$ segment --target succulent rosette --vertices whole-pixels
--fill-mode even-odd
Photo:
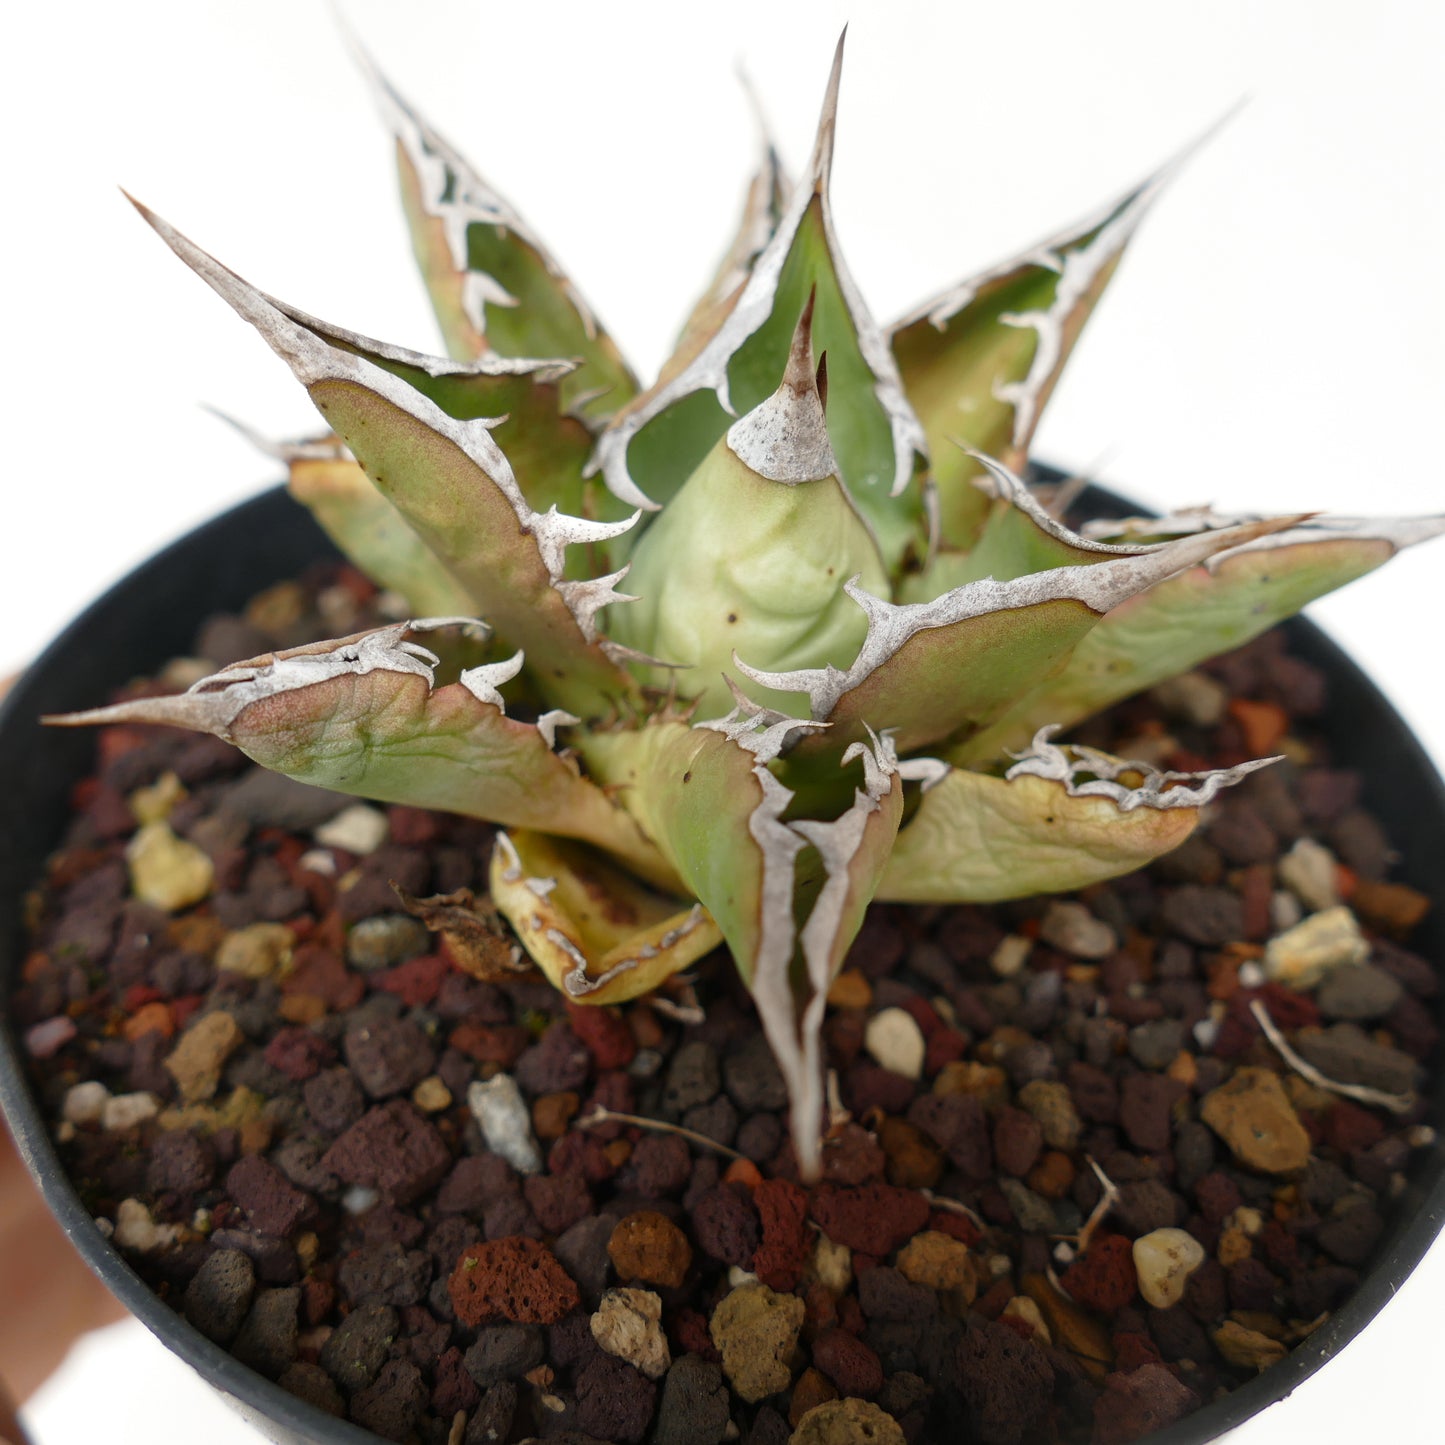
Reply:
[[[67,723],[156,722],[209,731],[287,776],[376,800],[457,811],[496,823],[492,897],[530,958],[574,1003],[608,1005],[663,987],[721,941],[746,982],[792,1095],[792,1142],[804,1177],[820,1169],[825,995],[872,901],[990,901],[1076,888],[1134,869],[1183,841],[1212,796],[1268,759],[1205,774],[1175,774],[1052,740],[1059,729],[1235,646],[1445,526],[1445,521],[1222,517],[1206,511],[1072,531],[1016,474],[1069,353],[1161,183],[1162,172],[1089,218],[880,328],[856,291],[835,236],[828,192],[843,46],[839,45],[807,174],[791,185],[767,144],[735,237],[656,383],[644,390],[571,282],[518,215],[377,75],[375,88],[394,130],[405,214],[450,355],[428,356],[332,327],[254,288],[142,207],[173,250],[263,336],[307,389],[330,432],[282,449],[292,488],[348,556],[407,606],[413,620],[232,665],[176,696],[132,701],[61,719]]]

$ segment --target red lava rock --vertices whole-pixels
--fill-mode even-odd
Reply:
[[[516,1236],[472,1245],[462,1252],[450,1276],[448,1288],[452,1308],[460,1321],[474,1328],[500,1318],[523,1324],[554,1324],[581,1303],[578,1287],[547,1247],[535,1240]]]
[[[561,1175],[537,1174],[528,1176],[523,1185],[523,1193],[538,1222],[549,1235],[561,1234],[574,1223],[593,1212],[593,1200],[584,1178],[576,1172],[569,1172]]]
[[[1120,1123],[1134,1146],[1144,1152],[1157,1153],[1169,1149],[1172,1135],[1171,1112],[1175,1104],[1189,1092],[1184,1084],[1163,1074],[1143,1072],[1126,1076],[1120,1085],[1118,1114]]]
[[[463,1365],[463,1352],[454,1346],[442,1352],[434,1367],[431,1401],[433,1411],[444,1420],[449,1420],[459,1411],[471,1412],[481,1400],[481,1392]]]
[[[1322,1122],[1325,1141],[1343,1153],[1348,1154],[1374,1146],[1384,1135],[1386,1125],[1377,1116],[1347,1100],[1341,1099],[1325,1112]]]
[[[601,1352],[579,1372],[576,1389],[578,1423],[589,1436],[621,1445],[635,1445],[643,1439],[651,1422],[656,1402],[657,1386],[626,1362]]]
[[[815,1190],[808,1211],[830,1239],[851,1249],[878,1256],[886,1255],[924,1228],[930,1212],[927,1200],[920,1193],[874,1182],[853,1189],[824,1185]]]
[[[961,1390],[975,1426],[974,1436],[981,1445],[1017,1445],[1044,1418],[1051,1404],[1054,1372],[1041,1348],[998,1323],[982,1321],[973,1324],[957,1347],[957,1366]]]
[[[228,1194],[247,1211],[254,1228],[264,1234],[286,1237],[316,1209],[311,1196],[295,1188],[273,1164],[257,1155],[246,1155],[236,1162],[227,1173],[225,1185]]]
[[[304,1082],[317,1074],[321,1068],[334,1062],[336,1058],[335,1048],[320,1035],[307,1028],[295,1027],[283,1029],[275,1035],[267,1045],[264,1052],[265,1061],[294,1082]]]
[[[548,1152],[547,1169],[554,1174],[577,1172],[591,1184],[598,1184],[612,1177],[617,1167],[608,1153],[606,1145],[589,1131],[573,1130],[557,1139]]]
[[[1217,1226],[1243,1202],[1239,1188],[1229,1176],[1219,1171],[1214,1171],[1199,1179],[1195,1186],[1195,1201],[1203,1218],[1211,1224]]]
[[[883,1387],[884,1375],[878,1355],[869,1346],[842,1329],[832,1328],[823,1331],[814,1341],[812,1349],[813,1361],[817,1368],[836,1385],[841,1395],[871,1398]]]
[[[710,1189],[699,1198],[692,1210],[692,1226],[695,1239],[706,1254],[725,1263],[747,1269],[757,1252],[760,1236],[758,1211],[744,1188],[724,1184]]]
[[[292,970],[281,981],[281,991],[284,996],[311,996],[321,998],[331,1012],[343,1012],[356,1006],[362,998],[365,988],[364,979],[347,968],[340,953],[328,947],[307,942],[294,951]]]
[[[806,1224],[808,1197],[802,1188],[791,1181],[779,1179],[765,1179],[755,1187],[752,1198],[761,1224],[762,1241],[753,1258],[752,1270],[763,1283],[780,1292],[792,1291],[812,1250]]]
[[[1065,1290],[1080,1306],[1110,1315],[1131,1304],[1137,1289],[1137,1277],[1133,1262],[1131,1242],[1123,1236],[1099,1233],[1094,1236],[1087,1251],[1066,1270],[1060,1280]]]
[[[1019,1179],[1025,1177],[1033,1166],[1042,1150],[1043,1140],[1041,1126],[1033,1116],[1022,1110],[1007,1105],[999,1113],[994,1125],[993,1138],[994,1155],[998,1170]]]
[[[674,1322],[675,1335],[679,1348],[674,1355],[691,1354],[698,1355],[714,1363],[720,1360],[720,1353],[713,1342],[707,1318],[699,1310],[684,1308],[677,1312]]]
[[[450,962],[438,952],[411,958],[393,968],[374,975],[372,981],[374,987],[396,995],[409,1007],[429,1006],[436,999],[443,981],[453,971]]]
[[[609,1008],[580,1005],[567,1001],[567,1012],[572,1031],[587,1049],[598,1072],[626,1069],[636,1056],[637,1044],[623,1014]]]
[[[1162,1356],[1154,1341],[1145,1333],[1138,1331],[1120,1331],[1114,1335],[1112,1341],[1115,1354],[1115,1363],[1118,1370],[1126,1373],[1146,1364],[1162,1363]]]
[[[823,1153],[824,1177],[835,1184],[856,1185],[883,1178],[887,1163],[885,1153],[871,1134],[856,1123],[848,1122],[825,1139]]]
[[[1116,1372],[1106,1377],[1104,1390],[1094,1404],[1095,1445],[1125,1445],[1185,1417],[1200,1407],[1201,1399],[1162,1364],[1147,1363],[1128,1373]]]
[[[969,1047],[969,1040],[966,1035],[947,1027],[941,1027],[927,1037],[924,1067],[925,1076],[931,1078],[946,1064],[965,1057]]]
[[[927,1229],[947,1234],[969,1246],[975,1245],[983,1237],[978,1227],[966,1216],[950,1210],[936,1210],[930,1216]]]
[[[452,1031],[447,1040],[450,1046],[479,1063],[492,1063],[509,1070],[530,1044],[530,1037],[525,1029],[518,1025],[492,1025],[465,1020]]]
[[[375,1187],[389,1203],[405,1205],[438,1182],[452,1165],[452,1155],[434,1126],[407,1101],[397,1099],[371,1109],[336,1140],[320,1161],[321,1167],[347,1183]]]
[[[976,1180],[988,1179],[993,1171],[991,1132],[982,1102],[976,1095],[955,1093],[946,1095],[928,1094],[920,1096],[907,1109],[907,1121],[920,1129],[945,1151],[955,1166],[968,1178]]]

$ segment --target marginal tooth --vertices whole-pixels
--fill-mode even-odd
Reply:
[[[562,709],[552,709],[538,717],[535,723],[535,727],[546,743],[549,749],[556,751],[556,729],[560,726],[580,724],[582,720],[577,716]]]
[[[559,581],[554,584],[569,608],[588,642],[594,642],[599,638],[594,615],[601,609],[614,603],[634,602],[639,600],[638,596],[615,591],[615,584],[624,578],[630,569],[630,563],[616,572],[593,579],[574,581]]]
[[[1056,724],[1039,729],[1030,746],[1004,774],[1007,781],[1026,774],[1061,783],[1072,797],[1103,797],[1113,801],[1122,813],[1142,807],[1163,811],[1178,808],[1199,808],[1211,801],[1222,789],[1235,785],[1250,774],[1282,760],[1281,756],[1252,760],[1230,768],[1198,772],[1162,771],[1146,763],[1119,759],[1082,746],[1056,745],[1049,740],[1059,730]],[[1144,778],[1140,786],[1130,789],[1115,780],[1122,774],[1133,772]],[[1075,781],[1079,772],[1095,775],[1085,782]]]
[[[596,521],[559,512],[554,503],[544,515],[532,511],[525,525],[534,538],[544,565],[555,585],[561,580],[563,572],[563,554],[568,545],[608,541],[624,534],[637,524],[641,514],[638,510],[628,518],[612,523]]]
[[[524,652],[520,650],[510,658],[499,662],[481,665],[461,672],[458,680],[478,701],[495,706],[505,715],[505,702],[499,690],[501,685],[517,676],[524,664]]]

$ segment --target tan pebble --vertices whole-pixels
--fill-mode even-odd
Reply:
[[[1216,1251],[1216,1257],[1221,1265],[1227,1269],[1251,1257],[1253,1252],[1252,1241],[1243,1230],[1236,1228],[1225,1228],[1221,1234]]]
[[[1069,1155],[1058,1150],[1048,1150],[1029,1172],[1026,1182],[1030,1189],[1048,1199],[1062,1199],[1070,1190],[1075,1180],[1077,1172]]]
[[[297,1238],[294,1245],[298,1260],[304,1270],[309,1270],[319,1256],[320,1244],[318,1236],[313,1231],[306,1231]]]
[[[1406,935],[1421,921],[1431,908],[1431,901],[1428,895],[1405,884],[1359,879],[1351,901],[1355,909],[1374,925],[1402,937]]]
[[[193,1022],[164,1061],[167,1071],[175,1078],[181,1098],[185,1103],[195,1103],[213,1097],[219,1084],[221,1072],[228,1058],[243,1043],[243,1034],[235,1019],[224,1010],[215,1010]]]
[[[1061,1083],[1043,1080],[1031,1080],[1019,1091],[1018,1102],[1039,1124],[1046,1145],[1051,1149],[1068,1152],[1077,1147],[1082,1131],[1082,1123],[1067,1087]]]
[[[852,1252],[848,1246],[836,1243],[820,1231],[815,1236],[812,1253],[805,1265],[803,1276],[804,1282],[817,1282],[838,1298],[846,1293],[852,1281]]]
[[[1199,727],[1211,727],[1222,720],[1229,700],[1228,690],[1217,680],[1200,671],[1191,671],[1166,680],[1152,689],[1152,695],[1171,716],[1180,717]]]
[[[1254,1368],[1261,1371],[1283,1359],[1287,1352],[1285,1345],[1256,1330],[1249,1329],[1231,1319],[1212,1332],[1212,1338],[1221,1355],[1231,1364],[1239,1368]]]
[[[1280,880],[1311,913],[1326,910],[1340,904],[1337,882],[1338,861],[1328,849],[1311,838],[1301,837],[1278,862],[1277,871]]]
[[[916,1234],[898,1254],[896,1267],[909,1281],[937,1290],[962,1290],[968,1293],[976,1290],[976,1279],[969,1247],[951,1235],[930,1230]]]
[[[176,836],[166,822],[153,822],[140,828],[126,847],[132,893],[136,898],[169,912],[177,912],[203,901],[210,893],[214,884],[214,867],[209,856],[193,844]]]
[[[1165,1071],[1168,1077],[1192,1089],[1198,1077],[1198,1065],[1194,1055],[1187,1051],[1181,1051],[1170,1063]]]
[[[1285,1174],[1304,1168],[1310,1153],[1310,1138],[1299,1119],[1277,1075],[1265,1068],[1239,1068],[1231,1079],[1205,1096],[1200,1105],[1200,1117],[1220,1136],[1240,1163],[1266,1173]]]
[[[995,948],[990,957],[990,967],[999,978],[1011,978],[1018,974],[1023,968],[1032,949],[1032,940],[1023,935],[1011,934],[1005,936]]]
[[[1326,1113],[1335,1106],[1338,1096],[1311,1083],[1299,1075],[1291,1073],[1283,1080],[1286,1093],[1295,1111]]]
[[[1248,1237],[1253,1238],[1262,1232],[1264,1224],[1264,1217],[1260,1210],[1250,1206],[1241,1205],[1229,1214],[1223,1221],[1223,1229],[1238,1229]]]
[[[788,1387],[792,1379],[791,1363],[805,1316],[805,1303],[794,1295],[777,1293],[761,1283],[748,1283],[730,1291],[716,1307],[710,1321],[710,1334],[720,1353],[722,1370],[739,1397],[752,1404]]]
[[[1015,1296],[1005,1305],[1000,1317],[1018,1320],[1028,1325],[1032,1330],[1036,1339],[1043,1345],[1051,1345],[1053,1339],[1037,1303],[1029,1296]]]
[[[289,963],[295,938],[291,929],[280,923],[258,922],[228,933],[217,950],[215,963],[217,970],[259,980],[279,972]]]
[[[1189,1277],[1207,1259],[1204,1247],[1187,1231],[1176,1228],[1160,1228],[1144,1235],[1134,1241],[1132,1252],[1140,1293],[1152,1307],[1163,1310],[1171,1308],[1182,1299]]]
[[[438,1113],[450,1107],[453,1097],[449,1089],[439,1076],[431,1075],[419,1082],[414,1088],[411,1095],[412,1101],[418,1109],[425,1113]]]
[[[789,1438],[788,1445],[908,1445],[902,1428],[894,1418],[877,1405],[854,1396],[821,1403],[806,1412]]]
[[[667,1340],[661,1324],[662,1302],[655,1292],[633,1288],[606,1290],[590,1322],[591,1333],[598,1346],[606,1352],[625,1361],[651,1379],[658,1379],[668,1371],[671,1361]]]
[[[1371,949],[1349,907],[1337,906],[1311,915],[1293,928],[1269,941],[1265,949],[1264,967],[1269,979],[1299,990],[1311,989],[1320,983],[1327,974],[1338,967],[1366,962]]]
[[[946,1063],[934,1079],[932,1092],[941,1095],[958,1093],[976,1095],[988,1110],[1009,1103],[1008,1079],[1000,1067],[967,1060],[957,1060]]]
[[[246,620],[263,632],[275,634],[287,632],[304,617],[309,605],[305,590],[297,582],[288,580],[273,585],[256,594],[247,604],[244,614]]]
[[[835,1008],[865,1010],[872,1003],[872,988],[866,977],[857,969],[846,969],[833,980],[827,994],[827,1002]]]
[[[175,773],[167,770],[151,785],[134,790],[126,799],[132,814],[140,825],[166,821],[177,803],[187,796],[186,790]]]
[[[927,1046],[922,1031],[916,1019],[907,1011],[897,1006],[881,1010],[869,1019],[864,1032],[864,1047],[880,1067],[914,1080],[921,1078]]]
[[[1112,928],[1092,914],[1084,904],[1072,901],[1055,900],[1050,902],[1040,923],[1039,937],[1045,942],[1074,957],[1095,961],[1109,957],[1119,948],[1118,939]]]

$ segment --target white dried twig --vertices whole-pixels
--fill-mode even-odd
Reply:
[[[1330,1079],[1297,1053],[1289,1044],[1260,999],[1250,1002],[1250,1011],[1272,1045],[1291,1068],[1315,1086],[1368,1105],[1382,1108],[1397,1114],[1409,1113],[1418,1101],[1413,1093],[1400,1095],[1387,1093],[1368,1086],[1350,1084]]]
[[[589,1129],[607,1123],[616,1122],[660,1132],[673,1133],[699,1146],[724,1155],[734,1160],[744,1160],[744,1155],[696,1131],[660,1120],[609,1110],[598,1103],[589,1114],[576,1120],[576,1128]]]

